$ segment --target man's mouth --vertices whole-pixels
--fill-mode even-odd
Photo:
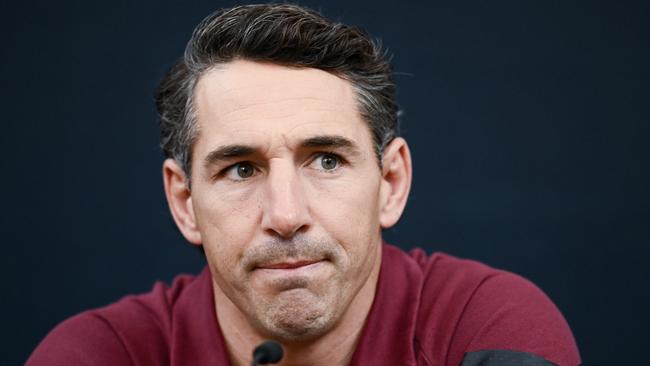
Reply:
[[[295,269],[311,265],[322,261],[320,260],[301,260],[297,261],[288,261],[280,262],[269,264],[261,265],[256,268],[260,269],[271,269],[286,270]]]

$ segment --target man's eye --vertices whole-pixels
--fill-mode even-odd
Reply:
[[[337,155],[329,153],[325,153],[318,155],[314,161],[314,164],[316,164],[316,168],[322,170],[328,171],[332,171],[338,168],[341,164],[341,159]]]
[[[250,163],[246,162],[242,162],[233,165],[225,170],[225,176],[230,179],[235,180],[243,180],[247,179],[251,177],[255,174],[255,170],[254,166]]]

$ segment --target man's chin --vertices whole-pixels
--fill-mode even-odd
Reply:
[[[288,342],[306,342],[318,338],[326,333],[332,328],[334,315],[332,311],[333,307],[328,305],[326,301],[320,299],[304,287],[285,291],[277,295],[268,307],[262,310],[260,322],[264,332],[272,338]]]

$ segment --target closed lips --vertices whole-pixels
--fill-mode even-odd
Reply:
[[[261,269],[293,269],[302,267],[310,265],[316,263],[320,262],[320,260],[302,260],[304,261],[290,262],[285,262],[265,265],[258,267]]]

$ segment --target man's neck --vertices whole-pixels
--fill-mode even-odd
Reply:
[[[284,357],[278,365],[282,366],[313,365],[348,365],[352,358],[374,299],[381,263],[381,250],[378,250],[375,265],[367,280],[353,299],[340,320],[334,328],[323,336],[312,342],[306,343],[283,343]],[[213,282],[217,317],[230,357],[233,366],[250,366],[252,351],[255,347],[266,340],[255,331],[241,311],[220,290],[217,284]]]

